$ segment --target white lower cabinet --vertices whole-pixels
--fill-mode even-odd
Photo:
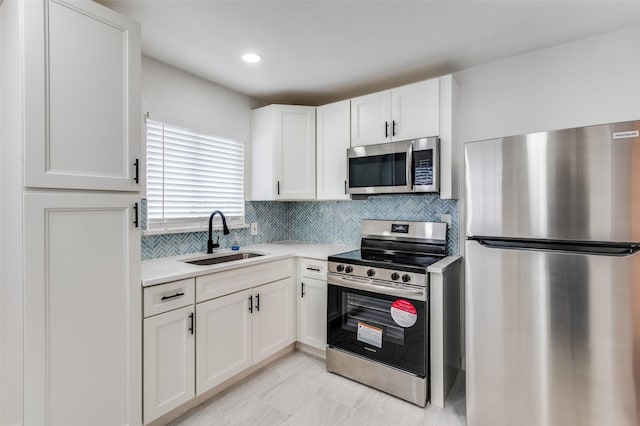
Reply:
[[[253,363],[255,364],[267,358],[295,341],[295,309],[294,288],[292,278],[287,278],[254,289],[253,339]]]
[[[249,299],[252,294],[252,290],[247,290],[201,303],[196,305],[197,341],[196,366],[196,393],[199,395],[239,373],[252,365],[252,318],[249,309],[251,305]]]
[[[203,394],[273,355],[295,342],[296,307],[292,259],[281,259],[271,262],[238,268],[145,288],[144,293],[145,318],[143,323],[144,339],[144,423],[148,424],[163,415]]]
[[[303,278],[300,283],[299,302],[299,330],[298,341],[324,351],[326,346],[327,320],[326,322],[327,310],[327,284],[326,280],[320,280],[312,278]]]
[[[278,281],[201,303],[196,305],[197,342],[196,365],[196,393],[199,395],[220,384],[253,365],[267,358],[295,341],[294,328],[294,309],[293,282],[290,277]]]
[[[327,316],[327,284],[326,280],[327,262],[318,260],[304,258],[299,260],[299,265],[297,293],[297,340],[302,343],[322,351],[326,350]]]
[[[194,307],[192,305],[144,319],[143,329],[144,333],[144,399],[143,410],[145,424],[192,399],[195,395],[194,383],[195,357],[195,337],[193,333],[193,323]]]

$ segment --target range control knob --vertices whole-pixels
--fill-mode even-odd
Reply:
[[[411,278],[410,275],[406,274],[403,274],[402,277],[402,281],[405,282],[409,282]]]
[[[367,276],[371,277],[375,275],[375,271],[374,269],[370,269],[368,270],[367,271]]]
[[[395,272],[391,274],[391,279],[394,280],[398,280],[400,277],[400,275],[396,272]]]
[[[350,273],[353,272],[353,267],[351,266],[346,266],[345,271],[346,273]]]
[[[344,269],[344,265],[340,264],[336,267],[337,272],[342,272]]]

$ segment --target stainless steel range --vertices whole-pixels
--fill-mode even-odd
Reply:
[[[429,362],[429,276],[426,268],[446,256],[446,223],[398,221],[364,220],[361,226],[361,249],[329,257],[328,274],[327,370],[366,384],[421,406],[425,406],[428,400]]]

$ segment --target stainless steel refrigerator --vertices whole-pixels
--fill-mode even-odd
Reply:
[[[466,251],[465,260],[467,419],[469,426],[531,425],[570,426],[640,426],[640,233],[640,121],[636,121],[500,138],[465,144],[466,178]]]

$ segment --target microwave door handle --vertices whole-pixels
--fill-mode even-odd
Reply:
[[[413,144],[410,144],[407,149],[406,174],[406,184],[408,192],[413,192]]]

